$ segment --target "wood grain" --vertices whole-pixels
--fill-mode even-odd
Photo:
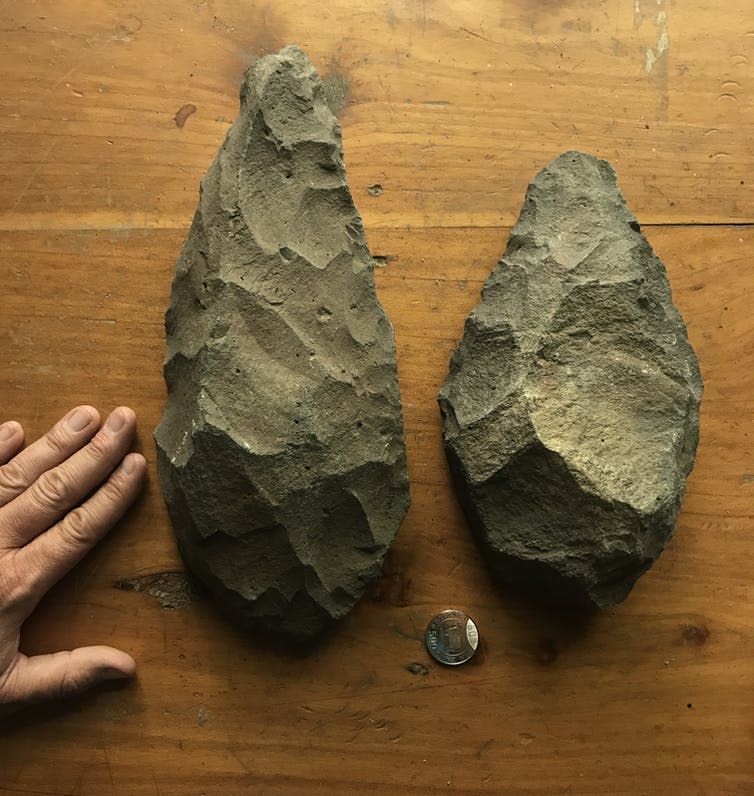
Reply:
[[[754,359],[751,101],[754,26],[745,0],[728,3],[724,14],[714,2],[533,0],[309,2],[79,2],[2,3],[0,197],[0,415],[18,418],[35,437],[76,402],[92,402],[103,411],[124,402],[136,408],[152,476],[144,497],[112,536],[51,593],[24,630],[25,650],[37,652],[96,642],[127,648],[139,662],[139,682],[62,705],[34,708],[0,734],[0,794],[484,794],[745,794],[754,792],[754,533]],[[176,258],[194,211],[198,184],[237,109],[237,84],[250,58],[293,41],[304,46],[322,73],[348,82],[348,102],[341,115],[350,181],[374,254],[384,258],[377,288],[396,329],[413,502],[380,581],[349,617],[310,654],[292,654],[244,636],[219,618],[201,596],[182,591],[181,568],[156,481],[151,438],[164,402],[162,318]],[[467,314],[502,250],[528,180],[553,154],[573,146],[600,154],[614,162],[627,197],[667,270],[705,377],[701,446],[675,539],[625,603],[588,621],[531,605],[491,584],[449,486],[435,398]],[[450,671],[432,663],[422,648],[422,630],[433,611],[450,605],[467,609],[478,622],[485,646],[473,664]],[[647,71],[647,50],[660,51],[663,31],[669,44]],[[197,107],[178,127],[174,118],[187,104]],[[136,578],[143,592],[114,588]]]

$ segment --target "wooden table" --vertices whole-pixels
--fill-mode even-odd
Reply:
[[[156,0],[2,1],[0,243],[0,415],[19,419],[35,437],[74,404],[89,401],[105,411],[122,402],[137,409],[152,480],[128,520],[50,595],[24,630],[25,651],[40,652],[97,642],[123,647],[139,661],[139,681],[124,688],[99,691],[73,703],[31,710],[0,734],[0,794],[434,794],[754,794],[754,351],[754,147],[754,17],[750,0],[338,0],[331,2]],[[377,288],[396,329],[413,501],[379,583],[335,633],[308,656],[277,651],[227,625],[204,600],[187,592],[156,479],[151,434],[164,404],[162,321],[174,265],[194,211],[198,184],[236,112],[239,80],[253,57],[293,42],[302,45],[320,71],[347,89],[341,116],[350,184],[374,254],[383,258]],[[492,585],[453,495],[442,450],[435,395],[482,283],[502,251],[528,181],[552,156],[571,147],[595,153],[614,163],[627,199],[665,264],[706,382],[698,459],[673,543],[625,603],[586,623],[529,604]],[[472,665],[445,670],[428,659],[421,641],[426,619],[443,606],[465,607],[478,621],[485,647]]]

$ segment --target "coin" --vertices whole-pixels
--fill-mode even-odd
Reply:
[[[425,638],[427,648],[431,656],[441,663],[448,665],[458,665],[466,662],[475,654],[479,641],[479,636],[477,627],[473,620],[466,614],[458,610],[450,609],[441,612],[432,618],[427,627]]]

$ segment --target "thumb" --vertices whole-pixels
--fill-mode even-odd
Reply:
[[[68,651],[29,657],[20,654],[7,677],[0,698],[0,702],[21,702],[69,696],[78,693],[103,681],[128,678],[135,674],[136,666],[131,656],[119,650],[104,646],[91,646]]]

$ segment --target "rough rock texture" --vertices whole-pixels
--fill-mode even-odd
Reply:
[[[503,579],[556,599],[602,607],[624,600],[638,577],[650,567],[672,535],[697,447],[702,383],[697,362],[680,315],[673,305],[665,271],[627,208],[610,165],[585,154],[567,151],[542,170],[529,187],[520,217],[511,234],[507,250],[484,286],[481,301],[470,315],[439,398],[444,424],[444,442],[459,496],[493,571]]]
[[[166,316],[168,402],[156,436],[160,478],[181,552],[192,571],[243,624],[298,638],[310,637],[349,611],[374,577],[408,507],[409,494],[392,327],[376,297],[372,261],[346,181],[339,124],[326,105],[322,83],[300,49],[291,46],[250,66],[242,84],[240,113],[202,184],[198,209],[177,266],[170,307]]]

